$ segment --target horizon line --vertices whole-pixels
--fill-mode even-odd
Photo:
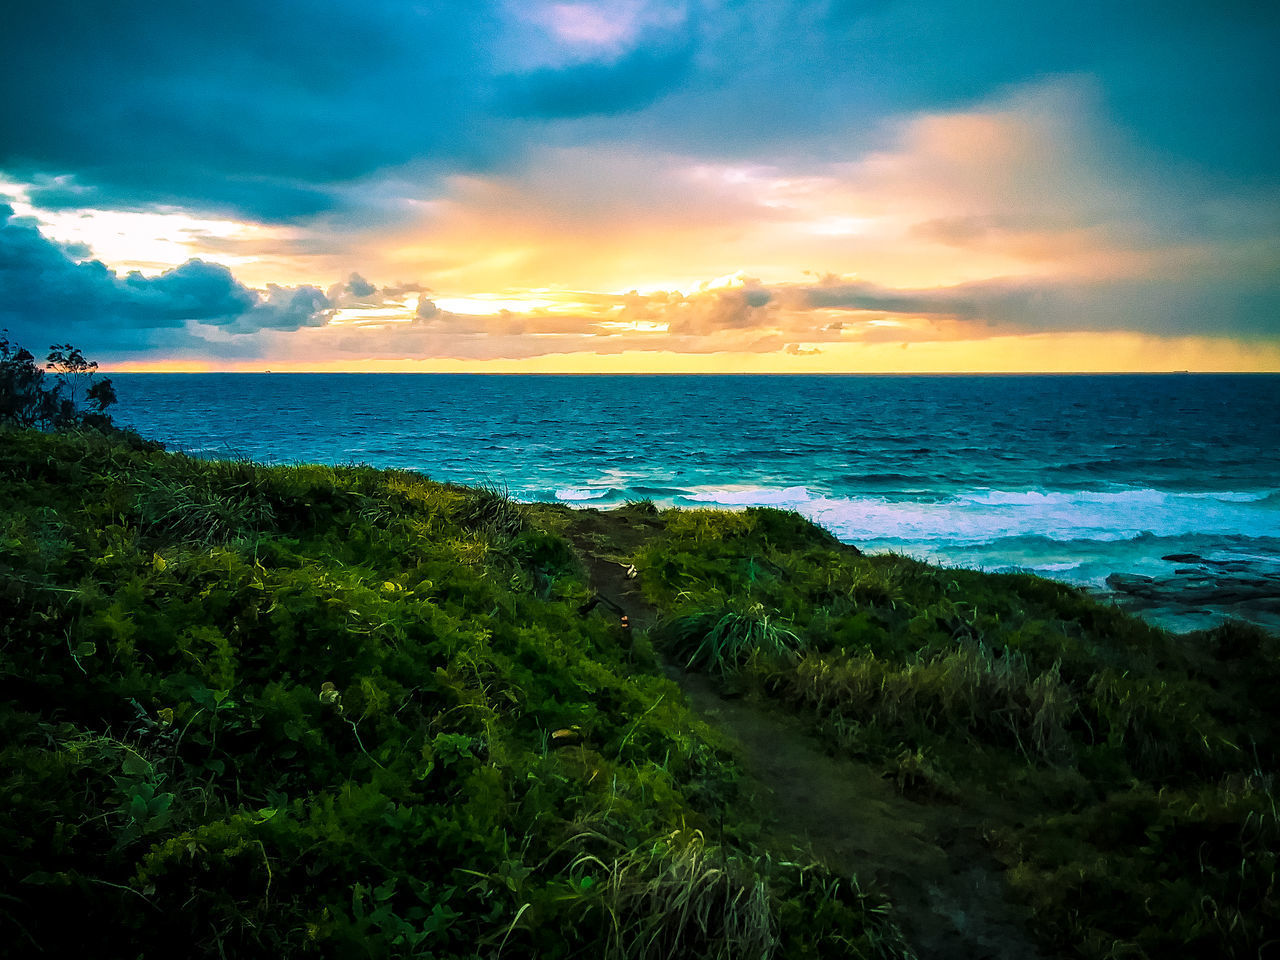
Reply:
[[[197,370],[144,370],[114,369],[100,365],[97,372],[106,375],[150,376],[156,375],[313,376],[374,376],[383,375],[406,376],[563,377],[765,377],[864,377],[1039,376],[1268,376],[1280,375],[1280,369],[1243,371],[1237,370],[1035,370],[999,371],[981,370],[959,371],[757,371],[489,371],[357,370],[237,370],[219,369]]]

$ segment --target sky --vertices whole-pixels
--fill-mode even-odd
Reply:
[[[509,372],[834,372],[1280,370],[1280,6],[1248,0],[1042,3],[1034,0],[478,0],[42,1],[8,9],[0,42],[0,329],[35,352],[68,341],[113,370],[369,370]]]

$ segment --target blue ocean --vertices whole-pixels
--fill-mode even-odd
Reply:
[[[1280,623],[1280,375],[928,376],[523,376],[380,374],[117,374],[118,421],[194,455],[247,457],[264,462],[355,462],[417,470],[437,480],[498,485],[518,498],[601,508],[637,499],[690,508],[770,505],[796,510],[866,551],[895,551],[951,566],[1028,571],[1109,592],[1124,574],[1134,583],[1180,577],[1192,584],[1226,577],[1253,583],[1249,618]],[[1227,600],[1200,590],[1197,603],[1152,603],[1155,618],[1179,629],[1200,626],[1222,616]]]

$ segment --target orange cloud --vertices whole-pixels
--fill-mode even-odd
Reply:
[[[669,369],[680,355],[700,369],[731,361],[749,369],[1100,369],[1122,357],[1128,369],[1264,369],[1275,364],[1274,278],[1280,259],[1280,228],[1267,217],[1275,197],[1241,194],[1230,201],[1184,178],[1176,191],[1156,174],[1135,178],[1098,121],[1088,83],[1066,77],[1025,88],[973,110],[903,117],[874,152],[817,162],[781,157],[770,163],[734,164],[663,152],[596,146],[544,147],[529,154],[522,168],[499,175],[456,177],[414,199],[411,170],[401,171],[401,225],[332,236],[262,236],[264,262],[325,272],[291,279],[325,286],[334,309],[326,326],[250,339],[204,331],[192,347],[233,364],[250,355],[270,366],[374,363],[568,365],[596,356],[604,369]],[[568,33],[594,30],[596,6],[546,7]],[[225,238],[186,237],[184,251],[232,245],[241,257],[253,237],[228,228]],[[380,289],[365,276],[404,281]],[[1258,347],[1231,352],[1241,336]],[[1200,360],[1187,355],[1188,343],[1206,351]]]

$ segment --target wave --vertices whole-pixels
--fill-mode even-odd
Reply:
[[[554,491],[554,495],[557,501],[567,502],[600,500],[617,492],[612,488],[561,488]]]
[[[815,502],[806,487],[794,486],[781,489],[750,487],[685,493],[681,495],[683,499],[695,503],[703,503],[727,506],[795,506]]]
[[[630,491],[642,498],[664,498],[668,499],[685,496],[684,488],[665,486],[640,485],[631,486]]]
[[[1211,565],[1247,566],[1257,575],[1280,576],[1280,539],[1208,534],[1162,537],[1146,534],[1129,540],[1090,540],[1056,541],[1043,537],[1014,537],[981,544],[962,545],[951,542],[903,542],[888,538],[863,541],[858,544],[867,553],[901,553],[944,566],[985,570],[989,572],[1029,572],[1083,586],[1105,589],[1109,574],[1120,572],[1158,578],[1172,575],[1175,570],[1190,563],[1183,555],[1192,554]]]
[[[1144,488],[1124,490],[1024,491],[985,491],[958,495],[954,499],[982,505],[1003,505],[1022,504],[1035,506],[1052,504],[1141,505],[1163,505],[1169,503],[1171,498],[1193,501],[1212,500],[1231,503],[1262,502],[1272,496],[1273,492],[1222,491],[1216,492],[1178,492]]]
[[[1280,537],[1280,495],[1275,491],[1223,491],[1179,492],[1145,488],[1063,491],[974,489],[930,499],[873,495],[847,497],[817,493],[802,485],[779,487],[752,486],[691,489],[671,499],[680,505],[730,507],[769,506],[793,509],[820,524],[844,541],[857,542],[887,538],[899,543],[946,543],[969,546],[1020,537],[1042,537],[1058,542],[1081,540],[1104,542],[1199,534],[1256,537]]]
[[[1280,512],[1256,496],[1182,494],[1148,490],[1107,493],[1091,491],[1042,493],[994,491],[960,495],[933,503],[827,499],[804,505],[801,511],[830,528],[841,540],[886,536],[909,540],[980,544],[1011,537],[1040,536],[1055,540],[1123,541],[1147,535],[1161,537],[1206,533],[1218,535],[1280,536]]]

